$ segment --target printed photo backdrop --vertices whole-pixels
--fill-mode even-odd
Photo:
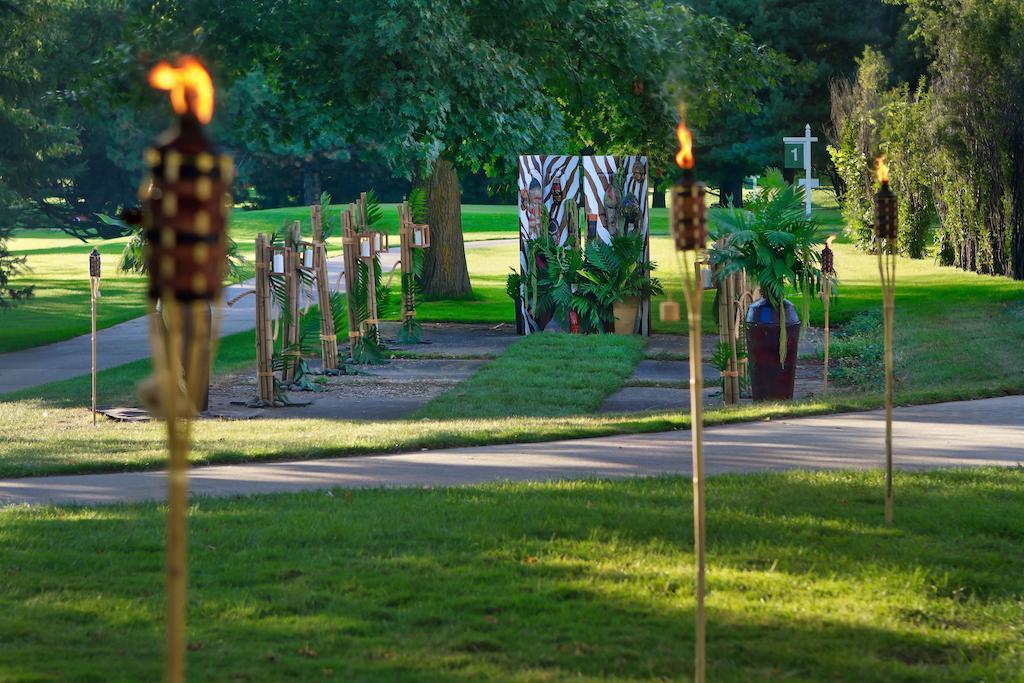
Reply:
[[[620,230],[632,232],[637,231],[644,236],[645,245],[643,259],[650,261],[648,191],[648,162],[646,156],[588,156],[582,158],[584,204],[583,209],[587,240],[599,239],[606,243],[610,242],[612,235]],[[651,315],[651,303],[649,298],[641,300],[633,332],[644,335],[650,335]],[[613,186],[612,181],[620,164],[625,166],[625,182],[621,191]],[[626,215],[621,228],[616,217]]]
[[[648,165],[646,156],[558,156],[532,155],[518,158],[518,207],[520,242],[520,274],[527,277],[527,240],[546,230],[558,244],[579,243],[598,238],[607,244],[616,230],[639,231],[645,239],[644,261],[650,258],[649,233],[649,212],[647,203]],[[523,285],[517,313],[517,331],[522,335],[544,330],[550,321],[533,318],[529,298]],[[645,299],[640,304],[634,332],[645,335],[650,334],[651,308],[649,299]],[[569,225],[564,212],[564,205],[567,198],[573,198],[579,204],[585,230],[581,236],[579,225]],[[612,181],[620,164],[624,164],[625,178],[622,188],[614,188]],[[545,226],[542,207],[547,207],[548,220]],[[627,216],[619,228],[617,216]]]
[[[545,230],[557,244],[580,243],[579,225],[569,225],[564,209],[566,200],[571,198],[580,205],[580,157],[559,155],[554,156],[530,155],[518,157],[518,207],[520,242],[520,272],[525,276],[527,272],[527,239],[536,237]],[[528,334],[542,330],[549,321],[534,319],[527,294],[523,286],[517,314],[517,331],[521,334]],[[547,208],[548,220],[545,226],[541,206]]]

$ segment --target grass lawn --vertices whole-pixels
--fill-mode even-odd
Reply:
[[[86,244],[59,231],[43,230],[21,230],[8,242],[14,254],[28,256],[31,270],[13,281],[18,286],[35,286],[35,297],[23,306],[0,313],[0,353],[56,342],[89,332],[89,294],[87,272],[87,257],[94,244],[98,246],[104,259],[102,297],[98,310],[98,327],[102,329],[145,314],[144,278],[116,273],[116,266],[126,239],[108,240]],[[292,220],[302,220],[307,235],[310,229],[308,206],[258,211],[234,210],[230,233],[242,246],[242,252],[251,259],[252,245],[258,232],[270,233]],[[468,205],[463,208],[465,240],[470,241],[516,237],[517,229],[514,207]],[[439,302],[432,312],[442,318],[453,311],[462,311],[463,317],[471,317],[474,311],[478,312],[480,322],[503,321],[509,313],[503,310],[500,320],[496,318],[494,287],[485,286],[482,294],[465,301]],[[398,234],[397,207],[383,204],[383,226],[394,235]],[[329,251],[340,253],[338,207],[327,215],[335,237],[329,244]],[[481,273],[481,282],[488,286],[495,273]],[[479,302],[491,304],[485,313]],[[500,272],[503,299],[504,275]],[[397,293],[394,314],[398,317]]]
[[[341,491],[193,502],[190,515],[189,680],[296,680],[687,681],[692,674],[693,586],[690,485],[684,478],[501,485],[454,489]],[[887,530],[881,521],[881,477],[873,472],[712,477],[708,483],[708,679],[725,682],[776,681],[939,682],[1020,681],[1024,663],[1024,470],[985,470],[898,474],[898,526]],[[92,509],[22,508],[0,512],[0,679],[14,681],[141,681],[160,677],[162,651],[164,510],[154,504]]]
[[[413,417],[441,419],[493,418],[509,416],[546,416],[579,415],[597,410],[605,397],[620,387],[629,376],[642,355],[642,342],[641,338],[612,335],[587,336],[577,339],[569,335],[531,335],[512,346],[503,354],[466,380],[429,403]]]

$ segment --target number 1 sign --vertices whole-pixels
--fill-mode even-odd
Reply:
[[[812,137],[809,124],[805,126],[805,135],[801,137],[783,137],[785,159],[784,157],[784,168],[803,168],[805,172],[805,177],[798,180],[798,184],[804,188],[805,196],[805,212],[807,216],[811,216],[811,198],[812,190],[819,186],[819,180],[811,178],[811,144],[817,141],[817,137]]]

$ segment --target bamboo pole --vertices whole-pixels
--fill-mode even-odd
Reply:
[[[99,284],[99,278],[95,277],[90,277],[91,303],[91,407],[92,411],[93,425],[96,426],[97,422],[97,299]]]
[[[317,296],[319,304],[321,328],[320,333],[322,366],[325,371],[338,369],[339,365],[336,328],[333,312],[331,305],[330,286],[327,269],[327,257],[326,244],[324,240],[321,207],[314,204],[311,208],[312,220],[312,238],[314,249],[314,260],[315,276],[317,284]]]
[[[354,290],[356,281],[358,262],[358,243],[354,227],[355,205],[350,203],[349,208],[342,215],[344,274],[346,288],[347,314],[349,330],[350,353],[354,353],[357,344],[361,333],[359,329]]]
[[[257,235],[255,251],[256,280],[257,356],[258,397],[261,402],[272,404],[274,400],[274,377],[272,365],[273,347],[272,333],[270,272],[272,268],[273,255],[266,237],[263,233]]]
[[[696,584],[695,591],[696,604],[695,613],[696,636],[695,641],[695,682],[704,683],[706,668],[705,589],[705,496],[702,442],[703,420],[703,390],[701,322],[703,294],[702,279],[699,270],[699,253],[683,252],[683,281],[688,312],[689,334],[691,426],[693,502]]]
[[[727,378],[732,398],[732,404],[739,404],[739,379],[737,343],[739,332],[739,317],[738,313],[739,303],[736,294],[738,275],[733,274],[726,279],[726,295],[729,303],[728,312],[729,339],[728,340],[730,353],[729,360],[729,374]]]
[[[824,318],[824,354],[823,377],[823,393],[828,391],[828,387],[830,356],[830,309],[831,287],[831,278],[826,275],[823,279],[823,296]]]
[[[894,383],[893,334],[894,303],[895,291],[895,266],[894,239],[885,239],[883,244],[879,244],[878,253],[878,260],[883,298],[884,328],[885,376],[886,426],[885,438],[886,480],[885,503],[885,519],[888,526],[893,524],[894,507],[893,494],[893,461],[892,442],[893,420]]]

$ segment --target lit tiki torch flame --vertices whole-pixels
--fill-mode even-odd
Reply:
[[[230,157],[216,153],[202,126],[213,118],[214,89],[209,74],[195,58],[185,57],[175,66],[161,62],[150,72],[149,81],[154,88],[168,91],[178,120],[145,151],[147,175],[140,188],[148,274],[154,379],[142,388],[143,396],[155,414],[166,422],[168,434],[168,529],[166,555],[166,645],[165,680],[176,683],[185,679],[186,625],[187,466],[190,443],[190,419],[204,409],[208,396],[209,375],[217,324],[211,310],[219,311],[226,261],[227,226],[233,165]]]
[[[677,165],[683,169],[693,169],[695,161],[693,153],[693,141],[692,134],[688,128],[681,122],[677,127],[677,136],[680,145],[680,149],[675,158]]]
[[[149,73],[149,84],[156,89],[169,91],[172,105],[176,113],[180,116],[192,113],[202,124],[208,124],[212,119],[214,104],[214,87],[210,75],[198,61],[191,57],[183,57],[175,68],[165,61],[160,63]]]

